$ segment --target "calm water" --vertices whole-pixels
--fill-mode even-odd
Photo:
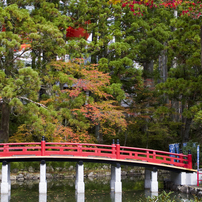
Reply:
[[[126,178],[122,180],[123,192],[120,196],[120,194],[115,195],[115,194],[110,192],[110,178],[90,179],[85,179],[85,195],[75,195],[74,180],[53,180],[48,182],[48,191],[47,195],[43,195],[39,196],[38,189],[38,180],[33,183],[30,181],[14,184],[12,184],[11,193],[9,200],[7,195],[1,196],[1,202],[8,202],[6,201],[15,202],[46,202],[44,201],[53,202],[113,202],[130,202],[139,201],[141,198],[143,202],[146,196],[151,196],[151,194],[148,190],[144,190],[144,180],[132,177],[134,178]],[[182,198],[184,201],[188,201],[194,197],[188,196],[184,194],[178,193],[174,193],[179,202]],[[160,181],[158,186],[162,187],[162,183]]]

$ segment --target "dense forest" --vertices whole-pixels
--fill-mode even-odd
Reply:
[[[0,1],[0,138],[0,142],[25,142],[40,141],[42,136],[45,136],[47,141],[70,142],[93,142],[111,144],[112,139],[120,139],[121,145],[125,145],[167,150],[169,143],[194,141],[201,143],[202,113],[202,55],[201,51],[202,41],[202,23],[201,19],[202,5],[197,1],[174,1],[158,0],[154,2],[150,0],[129,1],[107,0],[17,0]]]

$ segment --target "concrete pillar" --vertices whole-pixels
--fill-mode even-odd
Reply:
[[[39,202],[47,202],[47,194],[39,194]]]
[[[150,186],[151,182],[151,170],[145,169],[145,189],[150,189],[151,185]]]
[[[114,189],[115,193],[121,193],[122,192],[122,188],[121,175],[121,166],[118,162],[115,168],[115,176]]]
[[[150,187],[151,185],[150,189],[152,193],[157,192],[158,192],[158,181],[157,177],[158,173],[157,170],[155,171],[151,171],[151,182]]]
[[[1,194],[9,194],[10,189],[11,190],[10,175],[10,164],[5,161],[3,161],[2,164],[2,174],[1,189]]]
[[[80,194],[85,193],[85,189],[84,176],[84,166],[82,161],[79,161],[79,162],[76,167],[76,173],[75,188],[77,193]]]
[[[171,172],[171,180],[174,184],[179,185],[186,185],[187,179],[187,177],[186,172],[181,172],[177,173],[175,172]]]
[[[122,193],[115,193],[113,190],[111,193],[111,201],[114,202],[122,202]]]
[[[75,198],[76,196],[76,202],[85,202],[85,193],[76,193]]]
[[[1,202],[9,202],[10,200],[10,193],[8,194],[1,194]]]
[[[111,176],[110,187],[113,192],[115,188],[115,166],[111,165]]]
[[[195,172],[191,173],[186,173],[186,185],[197,185],[197,173]]]
[[[47,192],[47,187],[46,172],[46,164],[45,160],[42,160],[40,164],[40,175],[39,190],[39,194],[46,194]]]
[[[11,186],[10,173],[10,163],[8,163],[8,188],[10,192],[11,190]]]

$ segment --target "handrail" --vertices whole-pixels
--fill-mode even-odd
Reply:
[[[63,142],[59,143],[51,142],[46,142],[43,137],[41,143],[37,142],[23,143],[0,143],[0,157],[4,157],[26,155],[46,156],[57,155],[71,156],[94,157],[102,157],[115,159],[130,160],[142,161],[161,164],[164,164],[191,169],[192,169],[192,155],[190,154],[186,155],[182,154],[178,154],[164,151],[141,148],[121,146],[120,145],[118,140],[116,145],[113,141],[112,145],[97,144],[87,143],[75,143]]]

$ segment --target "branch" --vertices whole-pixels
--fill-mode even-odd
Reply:
[[[33,102],[35,101],[29,99],[26,97],[20,97],[20,99],[23,99],[33,103],[40,106],[41,107],[46,108],[44,109],[48,109],[45,105],[37,102]]]

